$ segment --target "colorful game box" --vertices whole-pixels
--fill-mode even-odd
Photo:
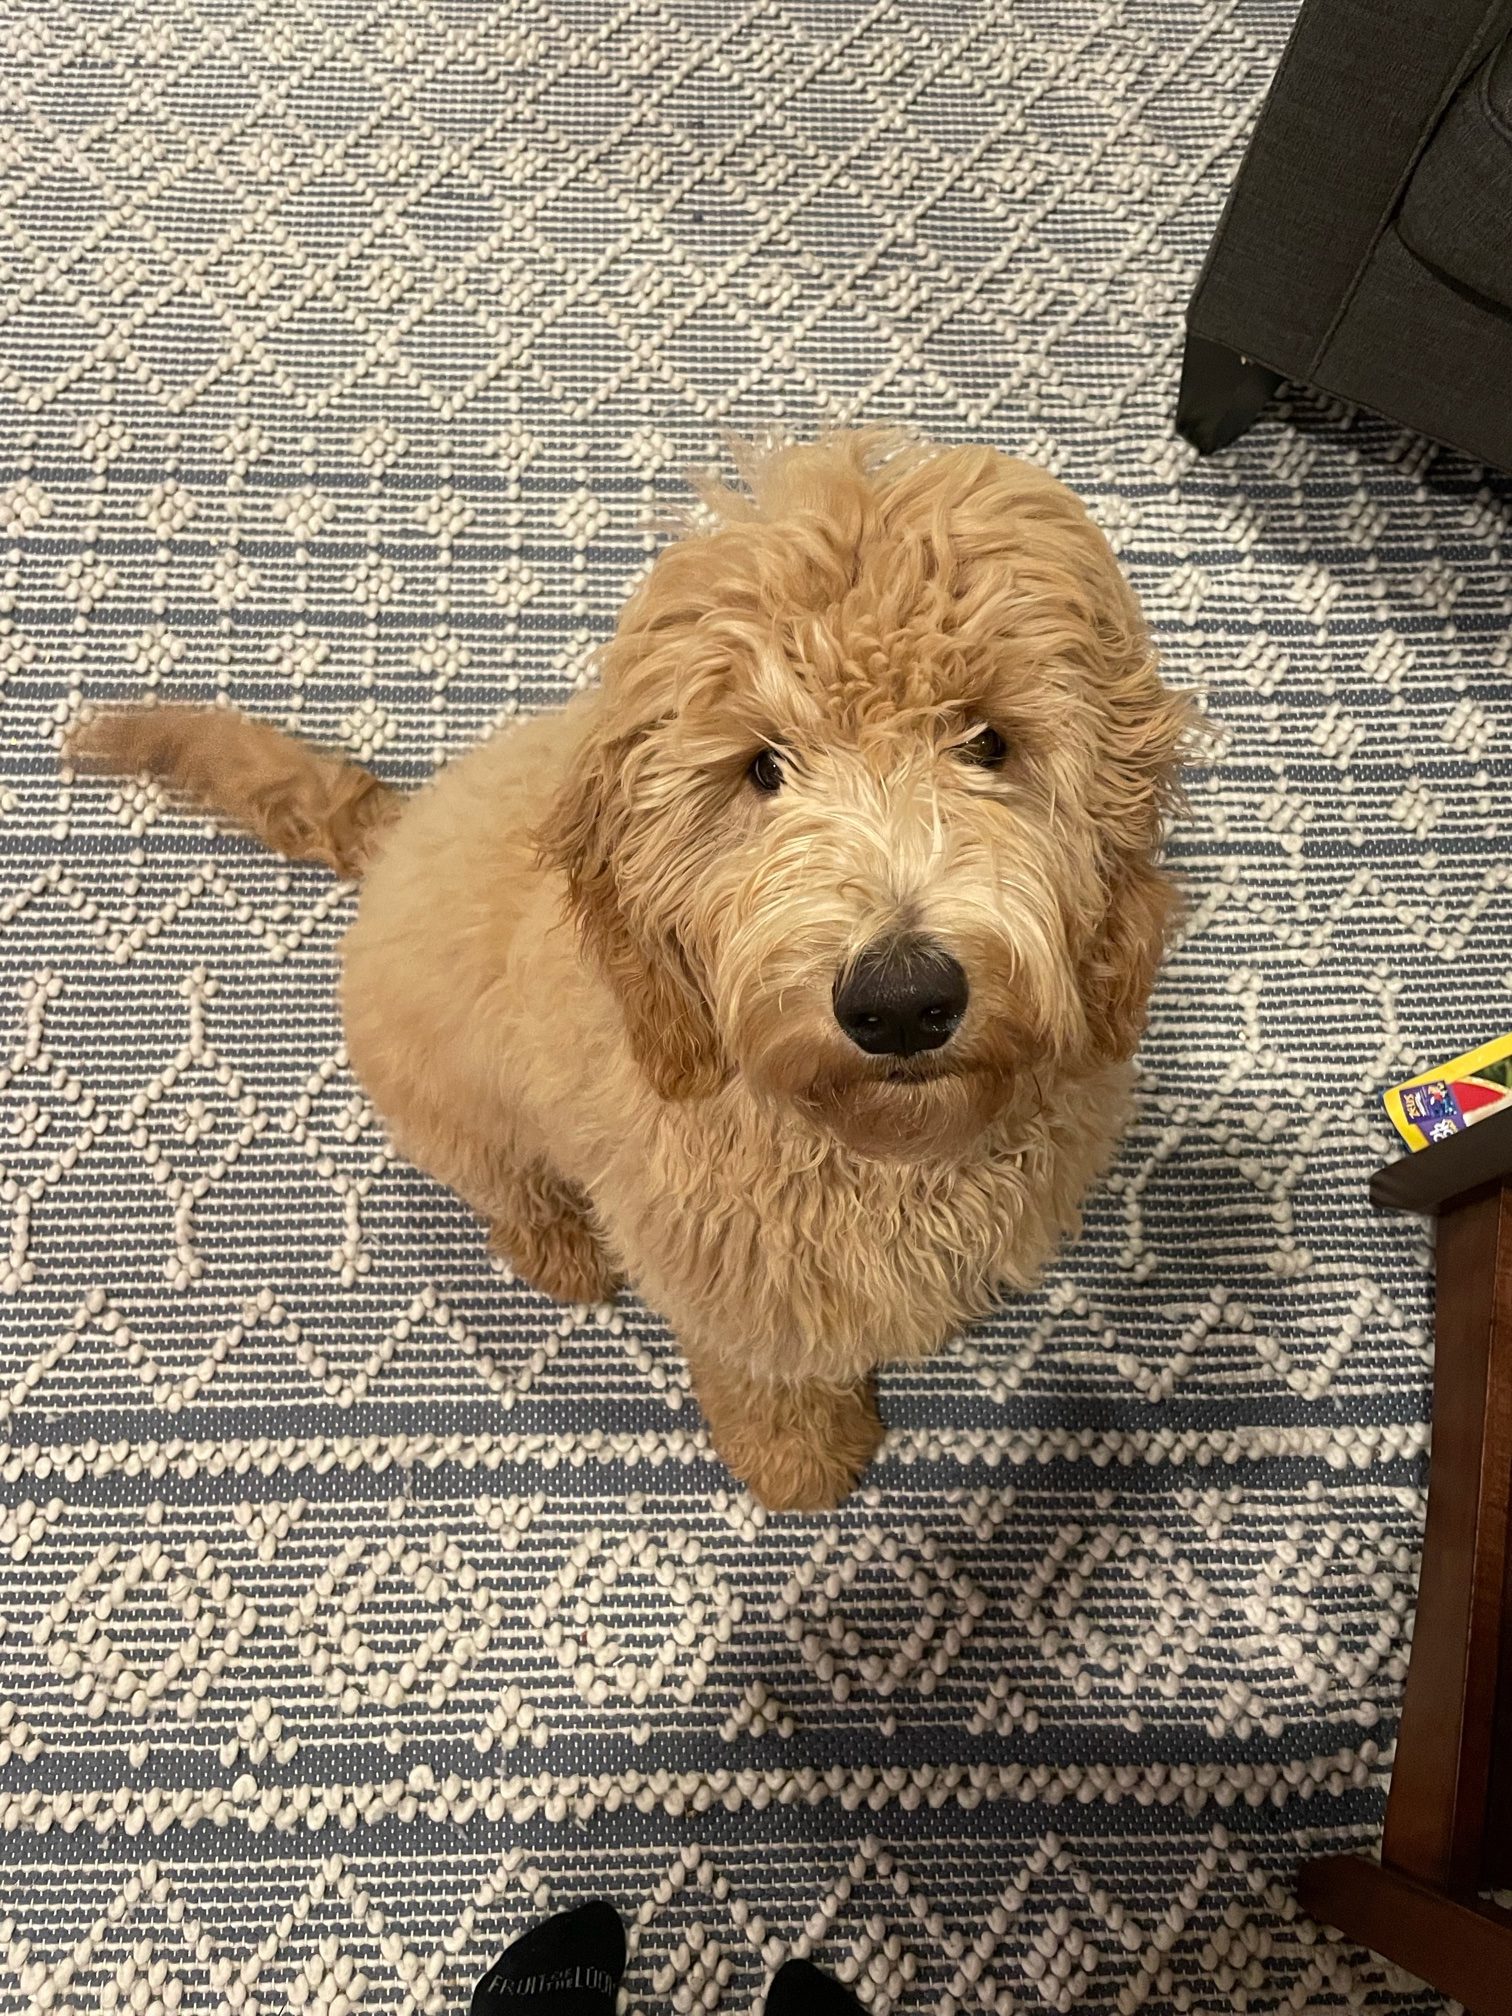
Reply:
[[[1420,1150],[1512,1105],[1512,1034],[1508,1034],[1390,1089],[1383,1100],[1397,1129],[1412,1150]]]

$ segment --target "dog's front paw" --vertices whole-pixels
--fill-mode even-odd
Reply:
[[[835,1508],[844,1500],[876,1453],[884,1434],[868,1382],[849,1389],[810,1386],[784,1391],[764,1405],[758,1396],[740,1418],[712,1422],[716,1446],[729,1467],[763,1505],[774,1511],[815,1511]]]
[[[603,1246],[586,1220],[564,1215],[548,1224],[532,1223],[495,1224],[490,1234],[489,1249],[512,1268],[516,1275],[547,1296],[562,1303],[595,1305],[612,1300],[622,1282]]]

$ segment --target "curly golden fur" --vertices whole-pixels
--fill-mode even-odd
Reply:
[[[482,745],[405,801],[359,771],[222,711],[159,710],[96,718],[70,745],[81,767],[152,770],[283,850],[366,878],[344,954],[343,1009],[352,1063],[404,1153],[468,1199],[519,1273],[558,1298],[594,1302],[626,1278],[677,1330],[716,1444],[733,1471],[771,1507],[827,1506],[843,1496],[880,1442],[870,1376],[880,1362],[923,1354],[1041,1270],[1108,1156],[1125,1114],[1130,1062],[1177,903],[1158,853],[1193,709],[1163,685],[1134,597],[1077,499],[1043,471],[984,448],[933,451],[862,432],[751,457],[743,490],[709,487],[704,520],[661,553],[603,653],[601,688]],[[970,990],[958,1027],[918,1054],[872,1054],[837,1019],[837,989],[865,955],[907,939],[955,962]]]

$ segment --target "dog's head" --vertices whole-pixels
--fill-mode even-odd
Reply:
[[[1043,471],[983,448],[934,453],[861,432],[765,454],[746,472],[750,493],[707,492],[713,525],[666,548],[630,602],[607,652],[595,720],[542,836],[544,855],[564,871],[579,924],[619,998],[635,1053],[664,1097],[702,1095],[736,1070],[758,1091],[790,1101],[860,1152],[910,1158],[957,1152],[1015,1100],[1036,1101],[1053,1075],[1133,1051],[1175,903],[1157,856],[1192,704],[1163,687],[1134,596],[1076,498]]]

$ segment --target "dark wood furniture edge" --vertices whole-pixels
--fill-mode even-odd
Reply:
[[[1512,1604],[1512,1112],[1502,1112],[1379,1172],[1370,1189],[1377,1206],[1435,1215],[1435,1361],[1426,1522],[1412,1645],[1379,1861],[1339,1855],[1303,1865],[1298,1896],[1308,1913],[1465,2004],[1474,2016],[1512,2016],[1512,1913],[1485,1902],[1482,1895],[1512,1878]]]
[[[1338,1856],[1311,1861],[1299,1873],[1299,1899],[1311,1917],[1387,1958],[1480,2016],[1512,2016],[1512,1913],[1488,1903],[1455,1899],[1364,1857]]]
[[[1413,1639],[1382,1845],[1383,1862],[1419,1881],[1471,1896],[1485,1881],[1482,1863],[1495,1718],[1512,1476],[1512,1327],[1504,1307],[1512,1264],[1512,1188],[1496,1184],[1453,1200],[1438,1220],[1435,1261],[1435,1369],[1426,1517]]]
[[[1512,1109],[1510,1105],[1447,1139],[1384,1166],[1372,1176],[1369,1187],[1370,1201],[1377,1209],[1435,1215],[1447,1203],[1475,1189],[1512,1175]]]

